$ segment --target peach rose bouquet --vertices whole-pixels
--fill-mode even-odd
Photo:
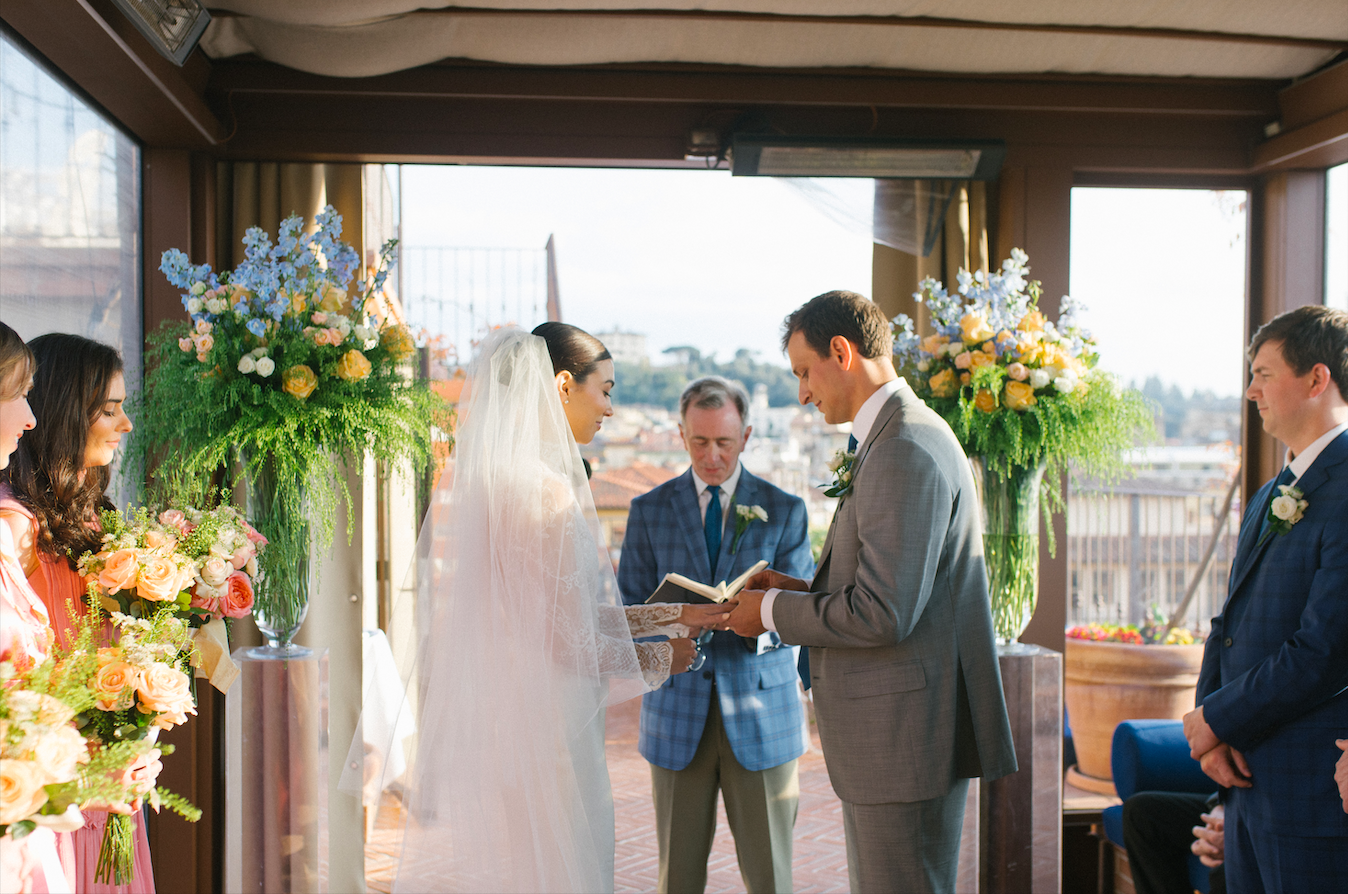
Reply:
[[[932,278],[923,280],[913,298],[927,307],[931,330],[918,333],[913,320],[904,314],[894,320],[895,367],[927,404],[945,419],[968,456],[978,461],[985,522],[984,548],[996,633],[1003,641],[1014,640],[1028,622],[1036,597],[1039,516],[1041,505],[1046,520],[1064,508],[1060,483],[1069,466],[1109,480],[1124,472],[1123,451],[1155,437],[1152,408],[1139,392],[1121,388],[1113,377],[1099,368],[1095,341],[1082,322],[1083,306],[1064,295],[1057,321],[1050,321],[1038,307],[1042,284],[1028,278],[1028,256],[1016,248],[996,273],[958,271],[954,294]]]

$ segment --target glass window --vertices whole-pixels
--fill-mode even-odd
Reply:
[[[1325,305],[1348,310],[1348,163],[1327,170],[1326,188]]]
[[[27,340],[47,332],[77,333],[116,346],[124,357],[129,392],[139,388],[142,364],[140,149],[129,137],[54,76],[20,44],[0,30],[0,315]]]

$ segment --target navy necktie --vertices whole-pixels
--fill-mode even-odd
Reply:
[[[709,485],[707,489],[710,495],[710,501],[706,511],[704,522],[704,532],[711,570],[714,576],[721,544],[723,520],[719,486]]]
[[[1283,468],[1276,480],[1266,503],[1257,542],[1262,541],[1270,526],[1269,511],[1273,499],[1281,495],[1280,486],[1292,484],[1296,478],[1289,464]]]
[[[846,452],[855,454],[858,444],[857,440],[854,436],[849,434],[849,438],[847,444],[847,448]]]

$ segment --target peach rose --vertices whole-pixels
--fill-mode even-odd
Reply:
[[[1007,366],[1007,375],[1012,379],[1019,382],[1025,381],[1029,376],[1029,370],[1023,363],[1015,362]]]
[[[1027,313],[1020,321],[1017,328],[1022,331],[1029,332],[1036,332],[1044,330],[1045,318],[1038,310],[1034,310]]]
[[[152,554],[143,558],[139,574],[137,593],[141,598],[161,602],[174,600],[182,588],[181,580],[182,576],[180,569],[175,563],[166,558]]]
[[[218,589],[205,584],[198,584],[193,590],[189,606],[204,609],[214,615],[220,615],[220,593]]]
[[[406,327],[396,324],[383,330],[380,337],[381,344],[393,360],[400,361],[409,357],[416,351],[415,343]]]
[[[321,310],[330,313],[335,313],[341,310],[347,301],[347,291],[331,284],[327,284],[323,288],[319,306]]]
[[[954,359],[954,364],[957,369],[969,369],[972,363],[972,352],[965,351],[958,354]]]
[[[203,563],[200,574],[203,580],[212,587],[219,587],[226,581],[232,572],[232,563],[218,556],[212,556]]]
[[[25,819],[40,809],[49,800],[44,786],[47,781],[41,768],[31,761],[8,759],[0,762],[0,824],[8,825]]]
[[[220,610],[226,617],[235,618],[247,617],[251,612],[254,601],[254,591],[251,581],[247,575],[241,572],[235,572],[226,581],[224,591],[220,601]]]
[[[156,662],[142,672],[136,685],[136,691],[139,696],[141,713],[180,712],[196,714],[190,691],[190,681],[186,674],[169,665]]]
[[[979,389],[974,400],[975,407],[979,410],[986,413],[990,413],[997,409],[999,405],[998,398],[988,389]]]
[[[41,737],[40,743],[34,750],[35,761],[49,779],[49,783],[65,782],[75,778],[79,765],[89,761],[89,752],[84,738],[73,726],[65,725],[51,730]]]
[[[139,557],[133,549],[121,549],[108,556],[103,569],[98,576],[98,582],[109,594],[124,590],[132,590],[136,585],[140,567]]]
[[[136,761],[123,770],[120,780],[121,785],[128,789],[130,793],[139,796],[147,795],[154,787],[163,766],[160,760],[161,752],[158,748],[153,748],[138,757]]]
[[[949,369],[945,369],[930,378],[928,384],[934,396],[943,398],[952,396],[959,390],[953,371]]]
[[[214,342],[213,336],[209,334],[205,334],[198,337],[195,342],[196,348],[199,355],[208,353],[213,348]]]
[[[249,543],[236,549],[230,560],[231,564],[236,571],[245,567],[249,559],[253,557],[256,551],[252,544]]]
[[[960,325],[965,343],[979,343],[991,338],[994,334],[994,330],[990,327],[985,313],[980,311],[970,311],[963,315],[960,321]]]
[[[328,317],[327,313],[321,311],[311,314],[311,322],[318,326],[322,326],[326,324]]]
[[[119,659],[111,659],[104,663],[104,656],[100,654],[100,666],[91,681],[90,685],[97,697],[96,707],[102,711],[117,711],[127,709],[132,704],[134,690],[141,677],[140,669]]]
[[[321,345],[340,346],[344,338],[340,329],[334,328],[325,328],[317,331],[315,338],[316,344]]]
[[[192,339],[187,337],[178,339],[178,344],[182,352],[189,353],[195,350],[195,345]]]
[[[932,335],[923,339],[920,343],[919,347],[921,351],[929,354],[936,355],[944,345],[949,342],[949,337],[942,335]]]
[[[269,542],[266,537],[259,532],[249,523],[243,522],[245,535],[249,541],[258,547],[265,547]]]
[[[340,360],[335,371],[337,376],[347,381],[361,381],[370,375],[372,368],[370,361],[359,350],[351,349]]]
[[[305,400],[315,389],[317,385],[317,378],[313,370],[306,365],[301,364],[289,368],[282,375],[282,387],[285,392],[300,400]]]
[[[1022,411],[1035,404],[1036,400],[1033,387],[1023,381],[1011,381],[1006,384],[1004,397],[1005,405],[1013,411]]]
[[[969,369],[977,369],[996,365],[996,358],[995,353],[989,353],[981,350],[970,352],[970,360]]]
[[[175,509],[169,509],[164,511],[159,515],[158,520],[161,524],[174,527],[182,531],[186,523],[186,518],[182,511]]]

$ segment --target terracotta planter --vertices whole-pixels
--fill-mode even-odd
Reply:
[[[1111,759],[1112,736],[1118,723],[1132,719],[1180,719],[1194,707],[1196,686],[1204,648],[1203,644],[1162,646],[1089,641],[1069,637],[1066,641],[1064,667],[1066,704],[1080,773],[1101,780],[1112,780]]]

